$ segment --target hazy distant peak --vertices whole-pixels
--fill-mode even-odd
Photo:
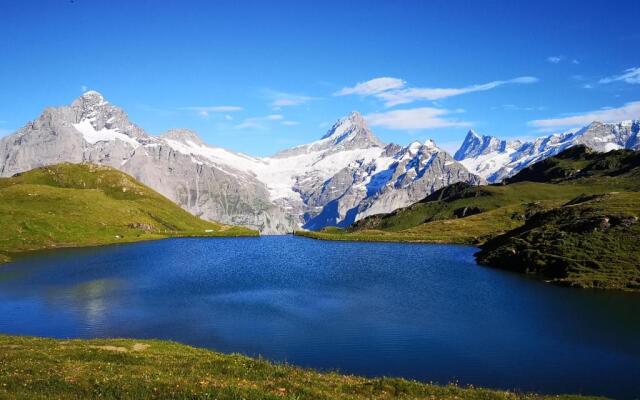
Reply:
[[[198,133],[192,130],[179,128],[180,129],[171,129],[165,132],[160,135],[162,138],[169,139],[181,142],[186,143],[190,141],[196,144],[204,144],[204,143],[199,136]]]

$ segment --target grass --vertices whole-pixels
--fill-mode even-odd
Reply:
[[[561,207],[537,214],[526,222],[524,226],[488,241],[477,256],[480,263],[511,270],[533,274],[558,283],[574,286],[589,288],[640,290],[640,224],[638,220],[640,216],[640,192],[618,192],[605,195],[580,197]]]
[[[192,215],[158,193],[143,185],[130,176],[111,168],[87,164],[60,164],[36,169],[10,178],[0,178],[0,262],[8,261],[14,256],[21,253],[50,248],[90,246],[158,239],[180,236],[237,236],[258,235],[255,231],[240,227],[233,227],[203,220]]]
[[[85,399],[89,398],[112,399],[134,398],[139,399],[310,399],[354,400],[365,399],[575,399],[587,397],[569,396],[543,396],[452,385],[443,386],[393,378],[367,378],[336,373],[324,373],[247,357],[235,354],[227,355],[166,341],[125,339],[73,340],[60,340],[28,337],[0,336],[0,398],[23,399]]]

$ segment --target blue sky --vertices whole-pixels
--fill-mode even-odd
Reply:
[[[400,2],[344,1],[178,1],[0,0],[0,135],[8,134],[38,116],[44,107],[68,104],[86,89],[99,90],[111,102],[124,108],[133,120],[154,135],[175,126],[196,129],[206,142],[254,155],[269,155],[280,149],[320,138],[335,120],[354,110],[362,112],[382,140],[401,144],[431,138],[450,150],[470,129],[502,137],[533,137],[546,132],[561,131],[595,118],[604,120],[640,118],[640,33],[637,28],[640,1],[406,1]]]

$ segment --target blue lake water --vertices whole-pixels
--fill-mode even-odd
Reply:
[[[96,248],[65,250],[39,253],[0,267],[0,333],[60,337],[125,337],[169,339],[226,352],[239,352],[304,366],[372,376],[396,376],[443,383],[451,382],[524,391],[597,394],[630,399],[640,396],[640,294],[583,290],[553,286],[516,274],[478,266],[473,260],[473,246],[330,242],[287,236],[253,238],[178,239]]]

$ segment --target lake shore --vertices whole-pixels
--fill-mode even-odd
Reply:
[[[331,372],[321,372],[234,354],[228,355],[167,341],[127,339],[65,340],[18,336],[0,336],[0,395],[15,398],[44,399],[115,398],[147,398],[286,399],[494,399],[579,399],[597,398],[568,395],[551,396],[469,387],[430,384],[396,378],[368,378]]]

